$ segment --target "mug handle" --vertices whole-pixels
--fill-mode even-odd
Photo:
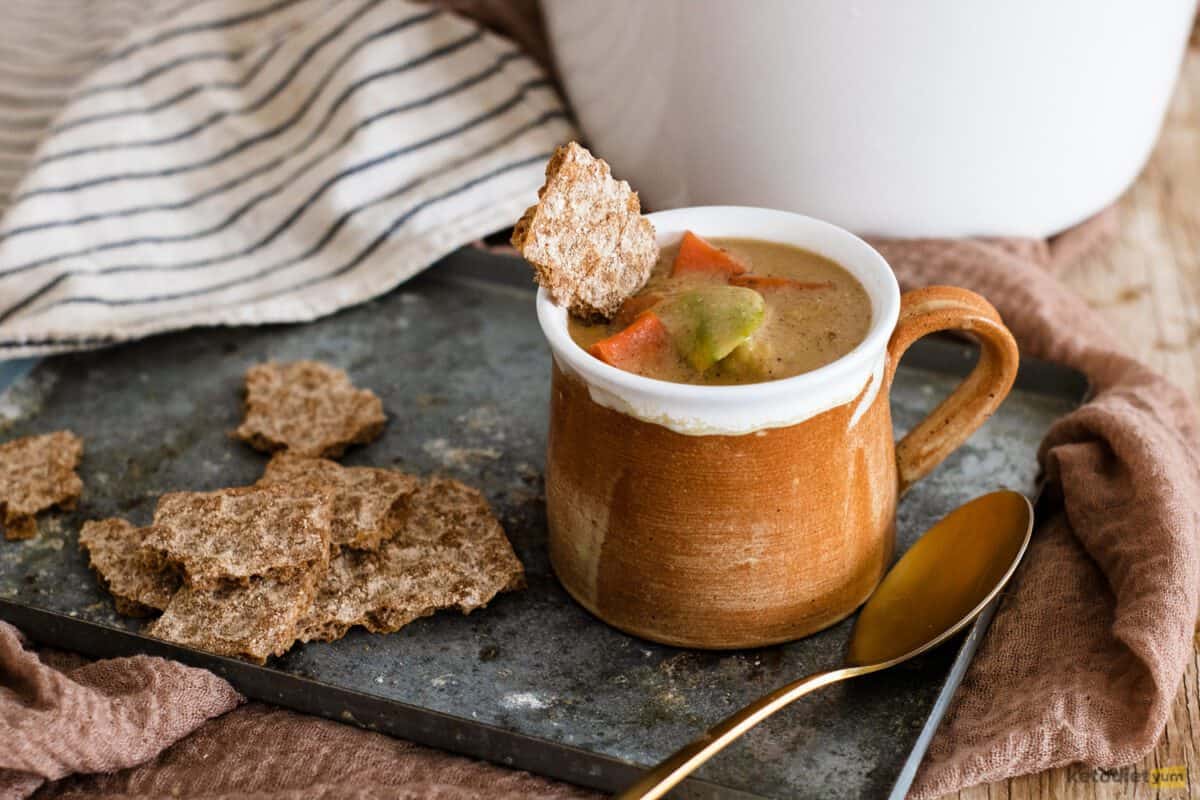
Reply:
[[[921,337],[938,331],[955,330],[972,334],[981,344],[981,355],[972,372],[923,420],[909,431],[896,445],[898,493],[902,494],[915,482],[926,475],[982,425],[1006,397],[1017,374],[1019,359],[1017,344],[994,307],[980,295],[962,288],[943,286],[930,286],[902,294],[898,323],[888,345],[888,357],[884,385],[890,389],[899,361],[911,344]]]

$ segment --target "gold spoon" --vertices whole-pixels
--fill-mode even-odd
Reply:
[[[618,796],[616,800],[657,799],[755,725],[796,700],[821,687],[895,666],[941,643],[973,620],[1010,580],[1031,538],[1034,511],[1026,497],[1014,491],[998,491],[978,498],[956,509],[925,533],[891,569],[863,607],[854,626],[843,667],[819,673],[784,686],[729,717],[655,767]]]

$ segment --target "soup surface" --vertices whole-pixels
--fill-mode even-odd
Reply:
[[[717,238],[707,241],[688,233],[680,244],[663,249],[647,286],[626,302],[611,321],[592,322],[571,318],[568,329],[574,341],[598,358],[622,369],[653,378],[691,384],[742,384],[787,378],[819,368],[845,355],[863,340],[871,323],[871,302],[863,286],[846,270],[823,256],[789,245],[751,239]]]

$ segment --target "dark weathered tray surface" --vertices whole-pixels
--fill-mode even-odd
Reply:
[[[604,789],[615,789],[635,773],[631,764],[651,764],[732,710],[789,680],[838,663],[850,622],[788,646],[734,653],[706,653],[653,645],[610,629],[576,606],[557,585],[546,559],[541,477],[549,367],[524,269],[512,260],[464,250],[380,300],[309,325],[187,331],[100,352],[53,358],[36,364],[0,397],[0,437],[70,428],[85,438],[85,496],[77,512],[43,516],[37,540],[0,544],[0,617],[19,623],[36,639],[99,656],[149,650],[218,669],[249,695]],[[387,637],[356,631],[336,643],[299,646],[264,669],[110,631],[137,632],[140,623],[118,617],[78,551],[76,531],[84,519],[116,515],[147,522],[158,494],[175,489],[208,489],[254,481],[266,459],[226,436],[239,420],[241,376],[248,365],[267,359],[316,358],[340,365],[382,397],[391,422],[382,440],[346,455],[345,463],[399,466],[420,473],[443,472],[481,487],[493,502],[529,574],[529,589],[502,597],[470,617],[444,612]],[[701,771],[690,784],[690,796],[901,797],[984,627],[980,622],[968,636],[904,667],[822,691],[770,720]],[[1036,446],[1050,421],[1078,403],[1084,386],[1077,374],[1033,363],[1024,369],[1019,388],[983,430],[904,500],[899,513],[900,551],[933,520],[974,495],[1003,486],[1034,492]],[[910,426],[970,366],[974,353],[966,344],[920,342],[899,372],[892,400],[898,427]],[[21,370],[21,365],[0,365],[0,380]]]

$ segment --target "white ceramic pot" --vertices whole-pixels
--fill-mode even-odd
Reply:
[[[591,147],[637,188],[650,209],[712,204],[771,206],[816,216],[860,233],[900,236],[1047,235],[1079,222],[1113,201],[1134,179],[1149,155],[1165,112],[1194,15],[1196,0],[1006,0],[751,0],[543,0],[549,35],[567,91]]]

